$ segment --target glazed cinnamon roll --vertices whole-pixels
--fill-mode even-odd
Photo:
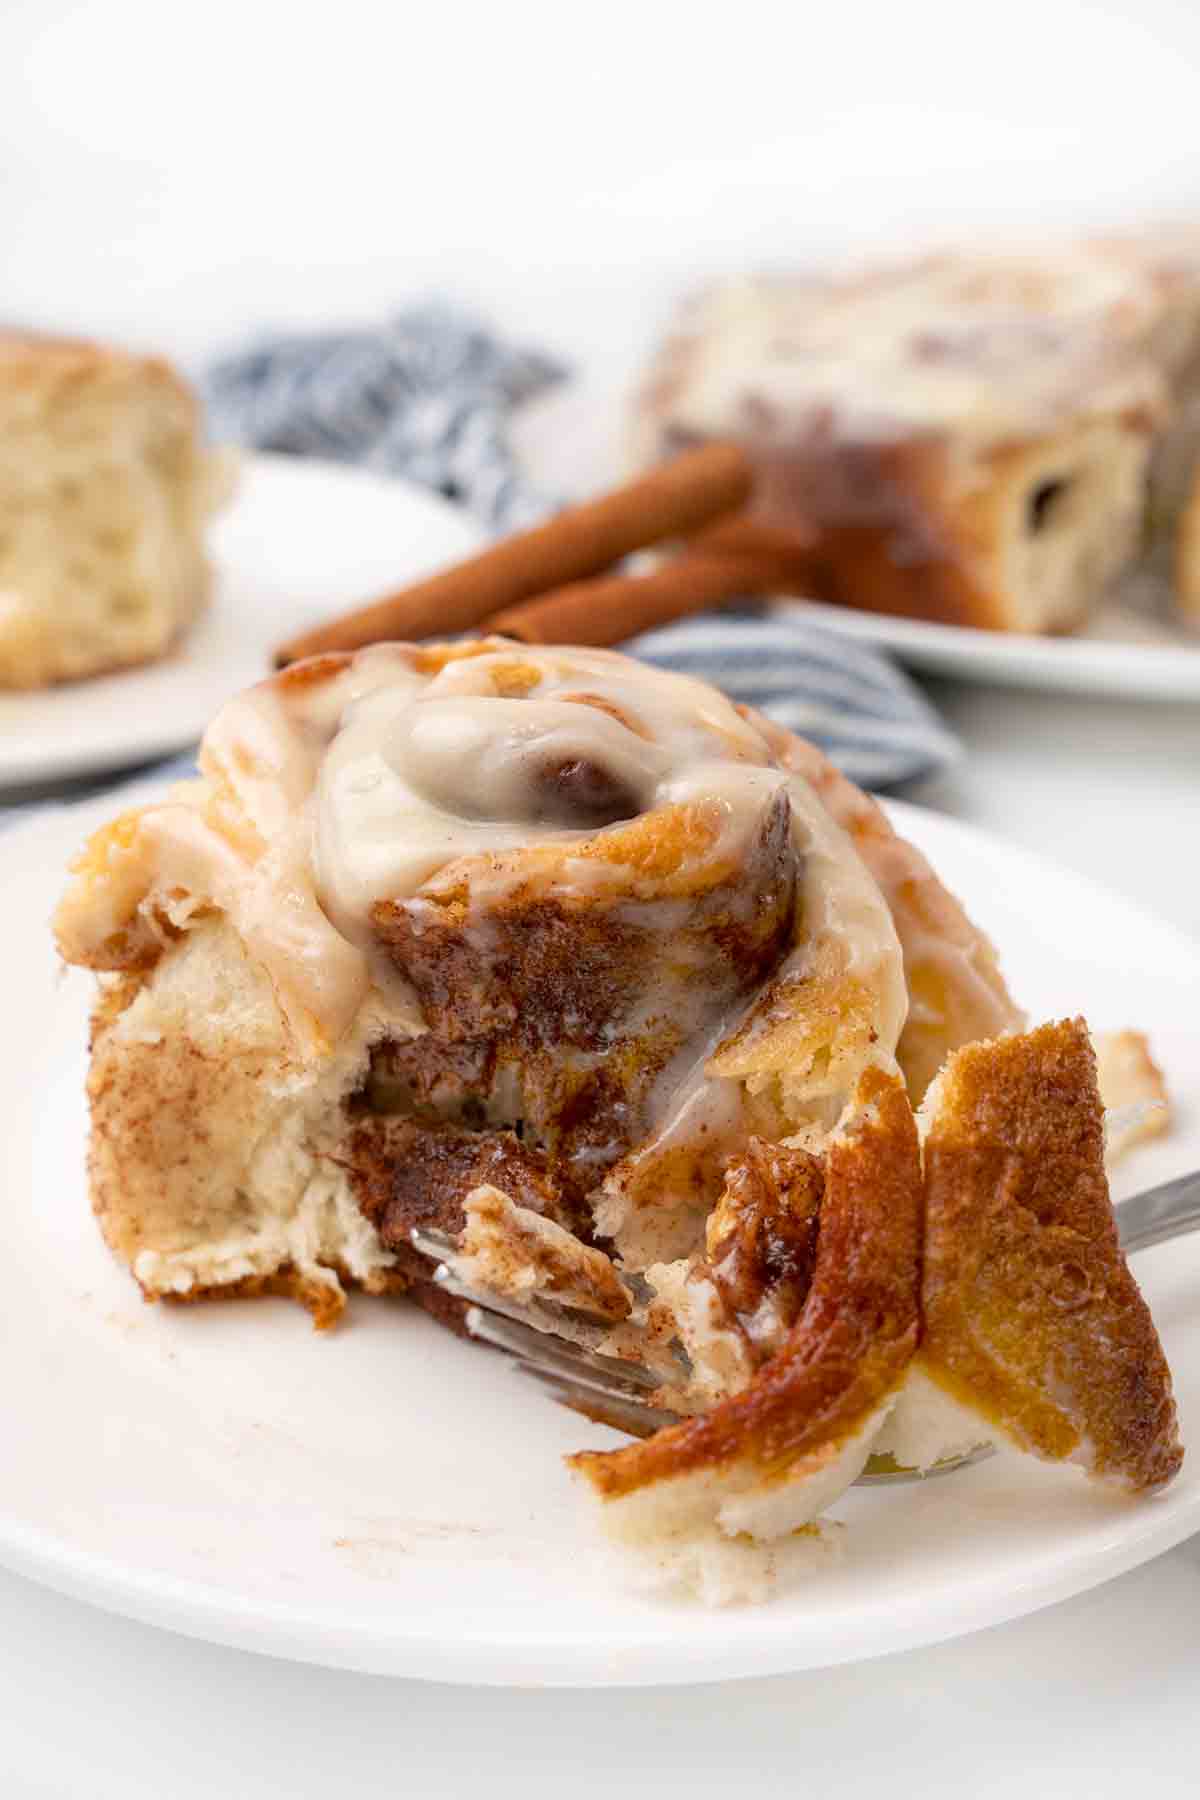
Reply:
[[[1020,1026],[991,947],[884,815],[811,749],[703,684],[608,653],[485,641],[451,647],[386,646],[299,664],[230,703],[205,736],[198,779],[100,831],[81,855],[55,922],[64,958],[100,972],[89,1074],[91,1198],[107,1241],[150,1299],[285,1291],[331,1324],[349,1287],[408,1295],[455,1328],[463,1311],[412,1245],[421,1227],[451,1239],[459,1279],[584,1344],[652,1371],[655,1405],[680,1421],[646,1443],[578,1463],[624,1536],[654,1540],[715,1531],[774,1537],[812,1517],[857,1474],[918,1366],[926,1182],[912,1107],[951,1051]],[[998,1428],[980,1414],[976,1441]]]

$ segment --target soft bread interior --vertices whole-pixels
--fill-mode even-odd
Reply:
[[[320,1322],[329,1323],[344,1302],[339,1275],[368,1289],[386,1286],[393,1261],[357,1204],[346,1173],[330,1153],[340,1143],[343,1099],[360,1076],[367,1041],[379,1025],[369,1014],[337,1057],[318,1065],[297,1055],[268,978],[224,918],[212,916],[195,925],[145,984],[134,977],[110,977],[94,1017],[89,1096],[97,1124],[90,1141],[89,1170],[93,1203],[106,1239],[150,1296],[186,1297],[271,1280],[311,1304]]]
[[[185,389],[158,364],[96,353],[47,350],[27,354],[15,369],[0,355],[0,686],[35,687],[161,657],[204,602],[208,578],[202,533],[226,477],[199,444],[195,403]]]
[[[1128,566],[1139,545],[1149,444],[1145,434],[1112,419],[1090,422],[1021,451],[992,459],[997,481],[988,501],[995,527],[997,589],[1008,596],[1007,628],[1028,633],[1063,632],[1081,625],[1101,601],[1110,582]]]

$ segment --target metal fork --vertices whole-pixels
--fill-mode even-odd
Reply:
[[[567,1312],[543,1296],[528,1308],[470,1288],[454,1271],[459,1252],[453,1239],[439,1232],[417,1228],[410,1233],[412,1246],[438,1264],[432,1280],[445,1292],[467,1302],[466,1327],[472,1337],[512,1354],[522,1371],[550,1389],[559,1401],[640,1438],[676,1421],[679,1415],[650,1403],[648,1396],[663,1384],[662,1377],[639,1364],[616,1358],[568,1340],[553,1329],[557,1309],[560,1319]],[[1200,1229],[1200,1170],[1143,1191],[1114,1208],[1121,1246],[1129,1254]],[[584,1324],[588,1317],[573,1306],[569,1316]],[[867,1475],[868,1480],[898,1479],[899,1474]],[[944,1465],[946,1469],[977,1458],[960,1458]],[[687,1368],[682,1346],[673,1346],[676,1354]],[[595,1319],[597,1330],[609,1322]]]

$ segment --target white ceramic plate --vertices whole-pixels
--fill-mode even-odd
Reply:
[[[1164,630],[1161,641],[1126,641],[1095,636],[1054,638],[990,632],[891,617],[820,604],[778,602],[781,610],[799,610],[803,617],[835,633],[884,647],[915,668],[972,681],[1127,698],[1200,701],[1200,645],[1169,641]]]
[[[210,540],[216,578],[210,608],[167,660],[142,668],[29,694],[0,693],[0,788],[54,781],[143,763],[193,744],[227,695],[266,675],[274,646],[299,628],[470,552],[479,542],[479,529],[458,509],[417,487],[324,462],[257,454],[243,458],[237,496],[213,525]]]
[[[922,1484],[853,1490],[835,1509],[847,1525],[841,1555],[819,1558],[763,1606],[714,1612],[625,1590],[559,1457],[570,1448],[614,1442],[613,1434],[556,1407],[502,1359],[455,1340],[405,1303],[356,1299],[336,1334],[318,1337],[296,1306],[268,1299],[177,1309],[145,1306],[102,1246],[84,1197],[85,976],[60,978],[44,927],[68,857],[110,804],[94,801],[40,818],[8,834],[0,978],[8,1023],[0,1051],[0,1260],[5,1272],[0,1339],[0,1557],[13,1568],[113,1610],[223,1643],[377,1672],[491,1684],[612,1684],[686,1681],[797,1670],[943,1639],[1026,1613],[1130,1569],[1200,1527],[1200,1237],[1146,1252],[1137,1263],[1174,1367],[1190,1461],[1166,1495],[1141,1505],[1108,1498],[1079,1475],[1007,1456]],[[940,817],[897,806],[895,813],[1003,948],[1013,986],[1039,1018],[1085,1008],[1098,1028],[1134,1023],[1149,1030],[1182,1105],[1178,1130],[1120,1172],[1123,1193],[1200,1163],[1200,947],[1104,891]]]

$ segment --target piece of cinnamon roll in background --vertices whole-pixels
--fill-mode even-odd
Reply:
[[[1195,495],[1200,464],[1200,239],[1191,226],[1137,234],[1032,247],[949,250],[886,266],[832,271],[778,270],[715,283],[683,303],[641,383],[630,421],[632,461],[640,468],[713,441],[741,443],[756,469],[752,511],[772,527],[800,526],[808,547],[807,591],[813,599],[941,623],[1020,633],[1065,633],[1086,625],[1111,585],[1151,552],[1156,563],[1173,554],[1177,622],[1195,626],[1199,591]]]
[[[63,956],[100,972],[89,1080],[91,1197],[106,1239],[151,1299],[288,1291],[328,1325],[351,1287],[411,1295],[453,1327],[462,1313],[410,1245],[415,1226],[447,1233],[471,1285],[546,1311],[548,1325],[657,1374],[656,1401],[683,1421],[646,1445],[581,1463],[628,1537],[746,1530],[772,1537],[809,1519],[858,1473],[908,1377],[919,1339],[924,1188],[913,1109],[950,1052],[1020,1026],[991,947],[883,813],[811,749],[705,685],[610,653],[483,642],[450,647],[387,646],[300,663],[229,704],[205,736],[199,779],[100,831],[83,852],[55,921]]]
[[[200,408],[185,380],[166,361],[96,344],[19,331],[0,331],[0,689],[33,689],[151,662],[168,654],[207,603],[210,575],[204,544],[205,527],[234,484],[230,454],[205,449],[202,439]]]

